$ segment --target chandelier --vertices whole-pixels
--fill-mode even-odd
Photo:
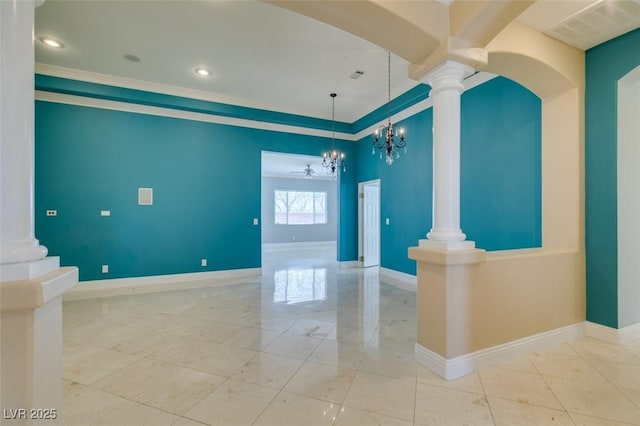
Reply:
[[[388,118],[387,125],[381,125],[375,130],[372,154],[375,155],[377,149],[380,153],[380,158],[382,159],[384,153],[387,165],[392,165],[395,157],[396,159],[400,157],[399,149],[404,149],[405,155],[407,151],[404,132],[403,128],[396,129],[391,122],[391,102],[390,85],[391,87],[390,75],[391,65],[390,52],[388,52],[388,95],[387,112]]]
[[[336,93],[331,93],[330,96],[332,99],[332,146],[330,150],[323,153],[322,167],[327,168],[330,176],[335,180],[337,170],[341,168],[343,172],[346,172],[346,167],[345,154],[335,149],[335,101]]]

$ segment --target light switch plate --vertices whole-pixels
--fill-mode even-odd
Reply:
[[[101,212],[101,216],[110,216],[111,214],[110,210],[102,210]]]

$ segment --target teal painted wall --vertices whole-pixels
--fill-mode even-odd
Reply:
[[[345,154],[347,171],[344,173],[340,171],[338,177],[339,196],[338,199],[338,227],[337,256],[340,261],[352,261],[357,260],[357,254],[358,250],[357,243],[357,173],[358,168],[357,155],[357,145],[353,142],[342,143],[341,148]]]
[[[541,191],[541,102],[539,98],[522,86],[506,78],[499,77],[465,92],[462,97],[461,112],[461,226],[468,239],[476,242],[477,246],[489,251],[537,247],[542,245]]]
[[[143,276],[260,267],[260,227],[252,224],[253,217],[260,217],[260,171],[262,150],[317,155],[330,147],[330,139],[230,126],[187,120],[38,101],[36,105],[36,159],[35,208],[36,235],[52,256],[60,256],[62,265],[78,265],[81,280]],[[340,259],[353,260],[357,251],[354,237],[341,235]],[[137,187],[154,188],[154,206],[137,206]],[[346,217],[355,216],[356,199],[349,192],[339,207]],[[355,143],[337,140],[336,144],[351,157]],[[348,170],[341,179],[345,186],[356,185]],[[57,209],[58,215],[50,218],[45,215],[46,209]],[[101,274],[101,264],[109,264],[109,274]],[[100,217],[100,210],[111,210],[111,217]],[[208,259],[208,267],[200,267],[201,258]]]
[[[489,250],[500,250],[535,247],[541,246],[541,102],[534,94],[513,81],[499,77],[463,93],[461,104],[461,226],[468,239],[476,242],[477,247]],[[431,228],[432,214],[432,109],[427,109],[397,124],[405,127],[408,144],[408,154],[401,153],[401,157],[390,167],[377,155],[371,156],[371,135],[358,141],[358,181],[381,179],[381,266],[412,274],[416,273],[415,262],[407,259],[407,247],[415,246],[419,239],[424,239]],[[387,217],[391,220],[388,226],[383,223]]]
[[[261,150],[316,155],[329,148],[329,139],[164,117],[38,101],[36,107],[36,235],[63,264],[80,266],[80,280],[128,277],[260,267],[260,228],[252,224],[253,217],[260,217],[260,166]],[[540,246],[540,102],[534,95],[510,80],[498,78],[462,94],[462,229],[479,247],[494,250]],[[381,225],[382,266],[415,275],[415,263],[407,258],[407,248],[426,236],[431,224],[432,172],[432,114],[430,108],[403,121],[409,142],[407,151],[391,168],[371,153],[371,135],[356,143],[337,140],[338,147],[347,154],[347,172],[339,174],[338,260],[348,261],[357,259],[357,182],[381,178],[381,218],[390,218],[390,225]],[[154,105],[158,98],[145,93],[93,85],[80,87],[63,79],[36,79],[40,89],[73,94],[105,99],[135,97],[135,103]],[[217,113],[218,106],[163,96],[161,105],[172,108]],[[403,107],[426,98],[429,86],[419,85],[392,101]],[[282,120],[305,128],[332,124],[289,115],[274,117],[259,114],[256,118]],[[154,206],[137,206],[137,187],[154,187]],[[358,120],[358,126],[378,121],[385,115],[382,108]],[[57,217],[44,216],[47,209],[58,209]],[[102,263],[111,266],[109,274],[101,274]],[[111,210],[111,217],[100,217],[100,210]],[[201,258],[208,258],[208,267],[200,267]],[[343,123],[342,130],[357,126]],[[234,110],[233,114],[252,113]]]
[[[381,266],[410,274],[416,274],[415,261],[409,259],[407,253],[408,247],[415,246],[420,238],[425,238],[431,224],[432,174],[431,170],[432,156],[432,139],[430,135],[432,124],[432,110],[428,109],[397,123],[406,130],[408,144],[406,156],[402,149],[399,159],[395,159],[392,166],[388,166],[384,159],[380,159],[379,153],[372,155],[373,136],[368,136],[358,141],[358,178],[359,182],[380,179],[380,202],[381,232],[380,236],[381,252]],[[385,224],[386,217],[390,219],[390,225]]]
[[[586,241],[587,320],[596,323],[614,328],[618,328],[617,283],[617,142],[617,81],[623,76],[640,64],[640,28],[586,51],[586,107],[585,112],[586,132],[585,143]]]
[[[345,174],[341,176],[339,183],[339,191],[340,195],[339,199],[338,230],[339,237],[337,243],[337,256],[340,261],[353,261],[357,260],[357,184],[351,175]]]
[[[398,113],[427,98],[428,98],[430,87],[429,85],[420,83],[411,89],[391,100],[390,106],[385,104],[354,122],[352,126],[352,132],[357,133],[379,122],[383,118],[387,116],[389,111],[390,111],[392,115]]]

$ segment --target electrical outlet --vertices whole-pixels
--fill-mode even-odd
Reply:
[[[57,210],[46,210],[46,216],[57,216]]]
[[[108,273],[109,271],[109,265],[102,265],[102,273]]]
[[[201,265],[202,267],[206,267],[207,265],[207,259],[202,259],[201,261]]]
[[[111,214],[110,210],[102,210],[101,212],[101,216],[110,216]]]
[[[253,218],[253,225],[258,225],[259,223],[259,222],[258,218]]]
[[[386,225],[390,225],[390,219],[388,218],[387,217],[385,221]]]

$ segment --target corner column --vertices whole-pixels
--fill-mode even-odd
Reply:
[[[25,0],[0,1],[0,376],[0,407],[2,411],[2,424],[15,425],[28,425],[39,423],[58,424],[62,407],[62,294],[78,282],[77,267],[60,268],[58,257],[46,257],[48,251],[34,236],[34,51],[33,40],[34,8],[43,3]]]
[[[486,252],[475,248],[475,243],[467,240],[460,226],[460,137],[462,80],[474,72],[473,67],[456,61],[446,60],[428,73],[424,80],[433,87],[431,91],[433,118],[433,203],[432,227],[425,240],[420,240],[418,247],[409,247],[409,258],[417,261],[417,325],[418,331],[415,355],[418,362],[446,379],[453,379],[469,372],[461,369],[451,360],[471,352],[473,348],[472,296],[478,271],[486,257]]]
[[[465,241],[466,237],[460,227],[460,100],[463,89],[462,80],[474,72],[473,67],[457,62],[447,60],[429,73],[425,79],[432,88],[430,95],[433,102],[433,184],[432,227],[425,240],[420,240],[420,247],[447,250],[472,249],[476,245],[471,241]]]

